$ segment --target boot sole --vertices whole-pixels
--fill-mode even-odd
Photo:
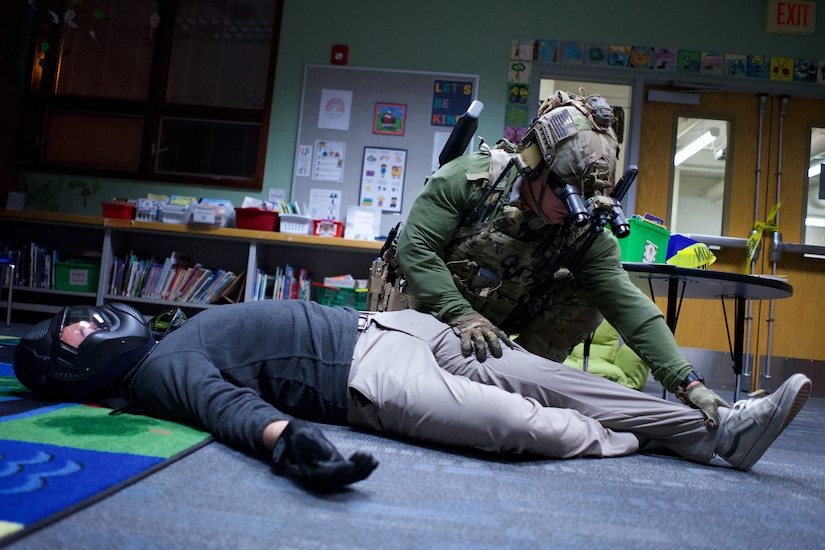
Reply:
[[[740,470],[747,471],[758,461],[770,445],[784,430],[795,417],[804,405],[811,393],[811,381],[802,375],[795,375],[788,380],[799,377],[804,379],[795,393],[794,399],[786,416],[782,424],[775,433],[769,435],[766,430],[757,440],[758,443],[766,437],[770,438],[767,444],[753,445],[749,451],[739,463],[735,467]],[[787,384],[783,391],[786,393],[794,391],[791,384]],[[775,418],[775,413],[768,423],[768,427],[771,421]]]

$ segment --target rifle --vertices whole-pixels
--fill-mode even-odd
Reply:
[[[387,238],[377,257],[373,261],[369,273],[366,311],[393,311],[412,307],[412,297],[403,293],[403,278],[398,270],[398,262],[396,256],[397,239],[402,229],[402,223],[400,222],[389,231]]]
[[[475,99],[470,105],[467,110],[458,120],[452,130],[439,156],[439,167],[447,163],[464,154],[478,126],[478,118],[484,107],[483,103]]]

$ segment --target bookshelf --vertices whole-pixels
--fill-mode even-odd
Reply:
[[[34,241],[57,252],[61,259],[82,255],[100,262],[100,274],[97,288],[92,292],[82,292],[15,286],[13,309],[53,313],[66,305],[84,303],[100,305],[107,302],[120,301],[132,304],[148,315],[172,306],[183,307],[188,313],[220,304],[178,302],[160,299],[156,296],[125,296],[112,292],[112,263],[117,258],[125,260],[130,254],[162,262],[173,253],[181,255],[210,269],[231,271],[241,278],[231,299],[249,301],[253,299],[255,273],[259,270],[272,274],[287,265],[306,270],[316,281],[328,276],[350,274],[357,278],[366,278],[372,261],[382,246],[381,242],[363,241],[230,228],[218,228],[70,215],[46,212],[0,210],[0,238],[14,248]]]

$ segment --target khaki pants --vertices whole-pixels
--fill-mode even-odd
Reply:
[[[706,463],[713,457],[719,431],[706,429],[700,411],[633,390],[607,380],[528,353],[518,345],[513,350],[503,346],[503,357],[480,363],[461,354],[460,341],[450,327],[431,316],[410,310],[376,314],[356,344],[349,381],[350,393],[348,419],[351,423],[419,440],[441,444],[472,447],[492,451],[539,454],[551,458],[623,456],[647,448],[664,447],[689,460]],[[721,421],[727,409],[720,409]]]

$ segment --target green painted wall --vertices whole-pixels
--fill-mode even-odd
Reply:
[[[821,13],[813,35],[771,34],[764,32],[765,0],[693,0],[687,3],[664,0],[592,0],[578,3],[553,1],[508,3],[474,0],[411,1],[383,0],[285,0],[263,193],[213,187],[171,186],[166,184],[24,173],[18,186],[48,202],[48,209],[79,214],[100,215],[100,202],[114,196],[136,198],[149,192],[227,198],[238,204],[245,194],[264,199],[268,188],[278,187],[290,190],[304,65],[329,63],[331,45],[340,43],[349,46],[349,66],[479,74],[478,97],[485,105],[478,133],[493,142],[503,130],[507,70],[511,40],[518,38],[568,40],[691,49],[798,58],[825,59],[825,13]],[[825,97],[825,86],[815,93]]]

